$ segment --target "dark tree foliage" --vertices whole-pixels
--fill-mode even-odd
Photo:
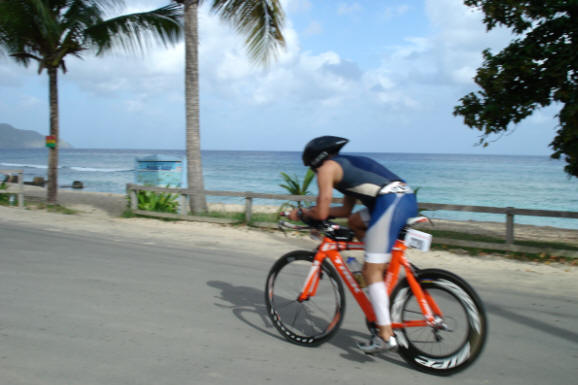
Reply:
[[[553,151],[551,158],[566,160],[565,172],[578,178],[578,0],[463,0],[467,6],[480,8],[485,15],[484,22],[489,30],[499,25],[509,28],[517,35],[508,46],[494,56],[488,49],[483,52],[484,61],[474,80],[482,89],[464,96],[454,110],[454,116],[463,115],[465,124],[482,132],[480,143],[486,146],[491,135],[507,132],[511,123],[516,124],[533,113],[536,109],[553,104],[560,107],[556,136],[550,144]]]

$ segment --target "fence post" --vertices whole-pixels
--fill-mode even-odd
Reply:
[[[138,207],[138,199],[136,189],[132,188],[131,187],[130,191],[131,211],[136,211]]]
[[[512,245],[514,241],[514,220],[513,207],[506,207],[506,244],[508,245]]]
[[[24,197],[23,178],[23,172],[18,172],[18,184],[19,188],[18,197],[18,207],[20,208],[24,208]]]
[[[187,195],[185,194],[181,194],[179,200],[179,214],[183,215],[187,215],[188,214],[187,205]]]
[[[245,221],[246,223],[250,223],[252,214],[252,208],[253,198],[249,196],[246,196],[245,199]]]

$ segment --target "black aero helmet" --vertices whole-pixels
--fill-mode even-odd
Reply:
[[[337,154],[343,146],[349,142],[349,140],[344,138],[332,136],[321,136],[323,137],[318,137],[312,140],[306,145],[302,155],[302,159],[305,166],[308,166],[314,169],[318,168],[329,156]]]

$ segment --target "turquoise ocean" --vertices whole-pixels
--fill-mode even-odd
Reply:
[[[420,202],[549,210],[578,211],[578,178],[569,178],[563,171],[564,163],[545,156],[519,156],[440,154],[362,153],[375,159],[406,180],[414,189],[419,187],[418,198]],[[304,177],[306,170],[302,165],[299,152],[231,151],[202,151],[205,190],[247,191],[284,194],[280,172]],[[124,194],[126,184],[135,182],[135,159],[156,154],[184,158],[184,150],[143,150],[68,149],[60,151],[59,164],[59,185],[71,185],[74,180],[83,181],[85,191],[119,193]],[[23,169],[26,182],[36,176],[46,177],[48,153],[46,149],[29,150],[0,150],[0,169]],[[578,219],[515,216],[516,223],[578,229]],[[445,211],[424,213],[434,218],[504,222],[504,217],[499,215]],[[241,199],[209,197],[209,201],[219,201],[233,203],[243,203]],[[282,204],[280,201],[258,201],[254,204]],[[317,192],[314,183],[311,189],[312,193]]]

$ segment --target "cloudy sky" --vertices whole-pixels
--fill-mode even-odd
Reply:
[[[547,155],[551,152],[548,146],[555,134],[555,109],[541,110],[485,149],[478,146],[479,133],[468,128],[452,112],[460,97],[476,89],[472,79],[481,62],[481,51],[489,47],[495,52],[505,46],[512,36],[506,30],[497,30],[487,33],[480,13],[464,6],[462,0],[285,0],[287,48],[268,69],[257,67],[247,59],[243,39],[204,7],[200,16],[201,135],[203,149],[267,150],[300,150],[311,137],[329,134],[347,137],[351,140],[349,151],[384,152],[516,154]],[[182,44],[167,49],[156,47],[143,56],[119,52],[97,58],[87,53],[83,59],[68,58],[69,73],[60,77],[61,138],[79,148],[184,149],[184,49]],[[5,56],[0,56],[0,121],[22,129],[31,129],[48,135],[48,80],[46,74],[38,75],[35,66],[20,67]],[[126,12],[148,10],[165,5],[168,0],[127,0]]]

